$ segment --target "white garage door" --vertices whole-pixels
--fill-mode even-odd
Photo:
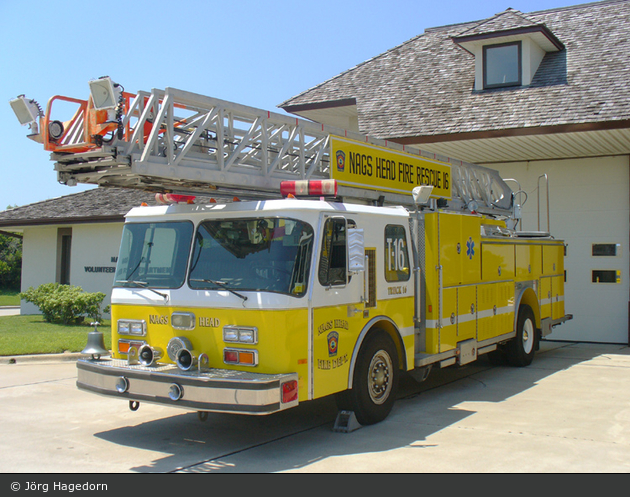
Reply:
[[[628,157],[617,157],[524,163],[488,166],[500,171],[504,178],[516,178],[529,197],[524,207],[523,230],[538,230],[537,199],[538,177],[546,173],[549,180],[551,234],[566,241],[569,250],[564,264],[567,274],[565,311],[575,316],[573,320],[554,329],[550,339],[628,344],[628,305],[630,288],[629,253],[628,249],[630,216]],[[546,195],[541,182],[541,230],[547,231]]]

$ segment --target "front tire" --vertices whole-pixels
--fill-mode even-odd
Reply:
[[[398,361],[398,356],[395,344],[389,335],[382,330],[378,330],[369,336],[361,347],[353,377],[353,387],[350,391],[342,392],[336,396],[339,409],[353,410],[360,425],[368,425],[380,422],[388,416],[395,402],[399,376]]]
[[[529,305],[521,305],[518,312],[516,337],[508,343],[506,352],[508,361],[511,365],[521,367],[528,366],[533,360],[537,348],[538,338],[538,333],[536,326],[534,313]]]

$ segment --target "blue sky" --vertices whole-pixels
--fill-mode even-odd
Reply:
[[[398,0],[319,0],[311,2],[279,0],[268,2],[247,0],[127,1],[88,2],[75,0],[31,1],[0,0],[0,211],[11,205],[23,205],[85,190],[86,186],[70,187],[58,184],[49,153],[26,137],[28,128],[19,124],[8,103],[22,93],[38,101],[43,108],[51,96],[61,95],[84,99],[88,98],[88,80],[107,75],[130,92],[172,87],[274,111],[279,103],[348,69],[420,34],[427,28],[484,19],[511,7],[525,13],[585,3],[578,0],[487,0],[475,2],[460,0],[424,1]]]

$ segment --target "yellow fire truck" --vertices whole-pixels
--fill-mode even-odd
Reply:
[[[515,366],[530,365],[541,339],[569,318],[564,307],[564,243],[544,231],[520,232],[518,195],[492,170],[331,127],[170,88],[129,94],[107,77],[92,81],[88,100],[52,97],[45,111],[23,95],[10,102],[21,122],[31,127],[31,137],[50,151],[60,183],[124,187],[154,191],[159,205],[134,207],[126,217],[111,298],[112,352],[86,347],[86,358],[77,361],[79,389],[127,400],[132,409],[149,402],[198,411],[202,419],[209,412],[267,414],[293,407],[298,403],[334,394],[343,413],[352,412],[360,425],[381,422],[393,407],[401,370],[423,380],[431,368],[468,364],[485,352],[504,356]],[[59,101],[77,106],[67,121],[52,119]]]

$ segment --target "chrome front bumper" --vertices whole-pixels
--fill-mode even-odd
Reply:
[[[219,369],[207,369],[199,371],[183,371],[173,365],[160,365],[156,366],[130,365],[125,360],[109,359],[78,359],[77,364],[77,388],[95,393],[136,402],[147,402],[200,411],[221,412],[248,414],[268,414],[299,405],[297,399],[284,403],[282,399],[282,387],[285,383],[298,380],[298,373],[282,374],[265,374]],[[173,385],[178,385],[182,397],[175,401],[168,395]],[[119,384],[125,384],[126,390],[122,391]]]

